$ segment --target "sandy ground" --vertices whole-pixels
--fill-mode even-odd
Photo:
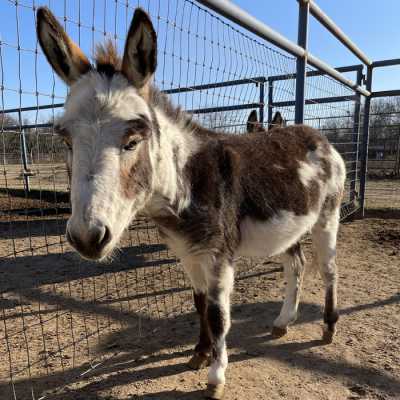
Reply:
[[[25,399],[38,398],[44,395],[51,399],[81,400],[152,399],[202,399],[206,381],[206,370],[192,372],[186,365],[197,336],[198,324],[192,307],[191,294],[180,268],[171,254],[158,241],[157,234],[150,224],[138,221],[122,244],[122,250],[111,264],[100,265],[79,261],[63,242],[62,233],[66,218],[59,216],[29,221],[34,250],[21,252],[16,259],[7,258],[0,270],[0,399]],[[306,275],[299,319],[284,338],[272,339],[269,332],[273,321],[279,312],[285,285],[280,260],[238,261],[238,277],[233,298],[233,325],[228,339],[230,362],[227,373],[226,399],[296,399],[300,400],[325,399],[400,399],[400,342],[398,336],[400,325],[400,220],[393,218],[370,218],[341,225],[338,250],[338,263],[340,267],[339,299],[341,311],[338,336],[333,344],[324,346],[321,340],[323,288],[319,276]],[[26,250],[26,220],[13,231],[16,246]],[[10,248],[6,221],[0,228],[0,249]],[[305,251],[309,254],[309,242],[305,240]],[[50,244],[40,248],[39,244],[46,241]]]

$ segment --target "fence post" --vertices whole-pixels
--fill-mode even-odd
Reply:
[[[273,79],[272,81],[269,77],[268,80],[268,110],[267,108],[268,128],[272,122],[272,115],[273,93],[274,88],[273,85]]]
[[[260,88],[260,93],[259,100],[260,104],[259,111],[259,121],[263,126],[264,120],[264,113],[265,89],[265,83],[263,82],[259,82]]]
[[[353,131],[352,140],[354,153],[354,157],[352,169],[350,175],[350,201],[354,200],[356,196],[355,196],[358,167],[359,146],[360,122],[361,98],[361,94],[358,92],[356,92],[356,102],[354,108],[354,112]],[[357,71],[357,85],[361,87],[363,74],[362,73],[363,67],[360,67]]]
[[[25,134],[24,130],[22,126],[22,118],[21,111],[18,111],[19,122],[20,130],[20,140],[21,152],[21,156],[23,167],[23,171],[22,173],[23,175],[25,191],[28,192],[30,191],[30,185],[28,171],[28,164],[26,146],[26,141]]]
[[[394,172],[395,176],[399,177],[400,175],[400,129],[399,127],[398,134],[397,142],[396,155],[396,159],[395,170]]]
[[[365,197],[367,174],[368,153],[369,139],[369,124],[370,114],[371,96],[367,96],[365,100],[364,108],[363,129],[363,137],[361,153],[361,160],[360,193],[360,213],[362,219],[365,215]],[[373,67],[368,65],[367,70],[367,74],[366,89],[371,93],[372,83]]]
[[[296,67],[296,89],[295,122],[296,124],[300,124],[304,122],[305,89],[306,68],[307,62],[307,52],[308,32],[309,0],[300,0],[299,3],[298,34],[298,45],[306,51],[304,57],[297,56]]]

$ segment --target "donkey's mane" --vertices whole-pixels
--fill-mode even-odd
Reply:
[[[162,110],[168,118],[175,122],[180,124],[192,130],[194,130],[199,127],[192,119],[190,115],[184,112],[181,108],[176,106],[169,100],[168,96],[151,84],[147,93],[149,102],[152,107],[156,107]],[[112,40],[108,40],[103,44],[97,44],[94,56],[95,65],[97,71],[110,77],[117,73],[121,72],[122,63],[122,59],[119,55],[116,47]]]
[[[96,66],[97,71],[109,75],[116,73],[121,71],[122,59],[119,55],[116,47],[111,39],[102,44],[98,44],[95,51],[94,58]]]

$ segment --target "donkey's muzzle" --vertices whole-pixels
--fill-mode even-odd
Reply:
[[[68,242],[84,257],[90,259],[101,259],[104,255],[104,250],[111,241],[112,237],[110,229],[105,225],[100,226],[95,226],[91,228],[83,234],[74,231],[68,227],[67,228],[66,234]]]

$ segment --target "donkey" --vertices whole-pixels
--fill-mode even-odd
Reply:
[[[228,361],[225,339],[230,327],[230,298],[234,281],[234,258],[240,255],[265,257],[283,253],[287,286],[282,310],[274,322],[273,334],[281,337],[296,318],[305,263],[299,241],[306,232],[312,231],[315,258],[326,286],[324,338],[328,343],[332,340],[338,318],[337,305],[337,273],[335,257],[339,212],[345,177],[345,165],[339,154],[315,129],[302,125],[273,128],[268,136],[262,132],[246,135],[221,134],[202,127],[174,105],[151,84],[157,61],[157,37],[149,16],[141,9],[136,9],[127,36],[123,55],[120,59],[112,43],[98,48],[93,66],[47,8],[39,8],[37,14],[37,34],[42,49],[53,69],[69,87],[64,112],[54,128],[64,139],[68,147],[71,176],[71,196],[72,214],[67,223],[66,236],[71,245],[86,259],[102,260],[113,250],[132,219],[139,213],[152,219],[158,227],[163,239],[181,260],[193,286],[195,305],[200,318],[200,338],[190,363],[191,367],[200,368],[211,358],[206,395],[214,400],[222,398]]]
[[[256,110],[252,110],[250,114],[249,115],[247,122],[247,132],[250,133],[262,131],[266,132],[261,122],[259,122]],[[271,122],[268,126],[268,130],[270,130],[276,127],[282,127],[286,126],[286,122],[283,118],[280,112],[279,111],[274,114],[274,115]]]

